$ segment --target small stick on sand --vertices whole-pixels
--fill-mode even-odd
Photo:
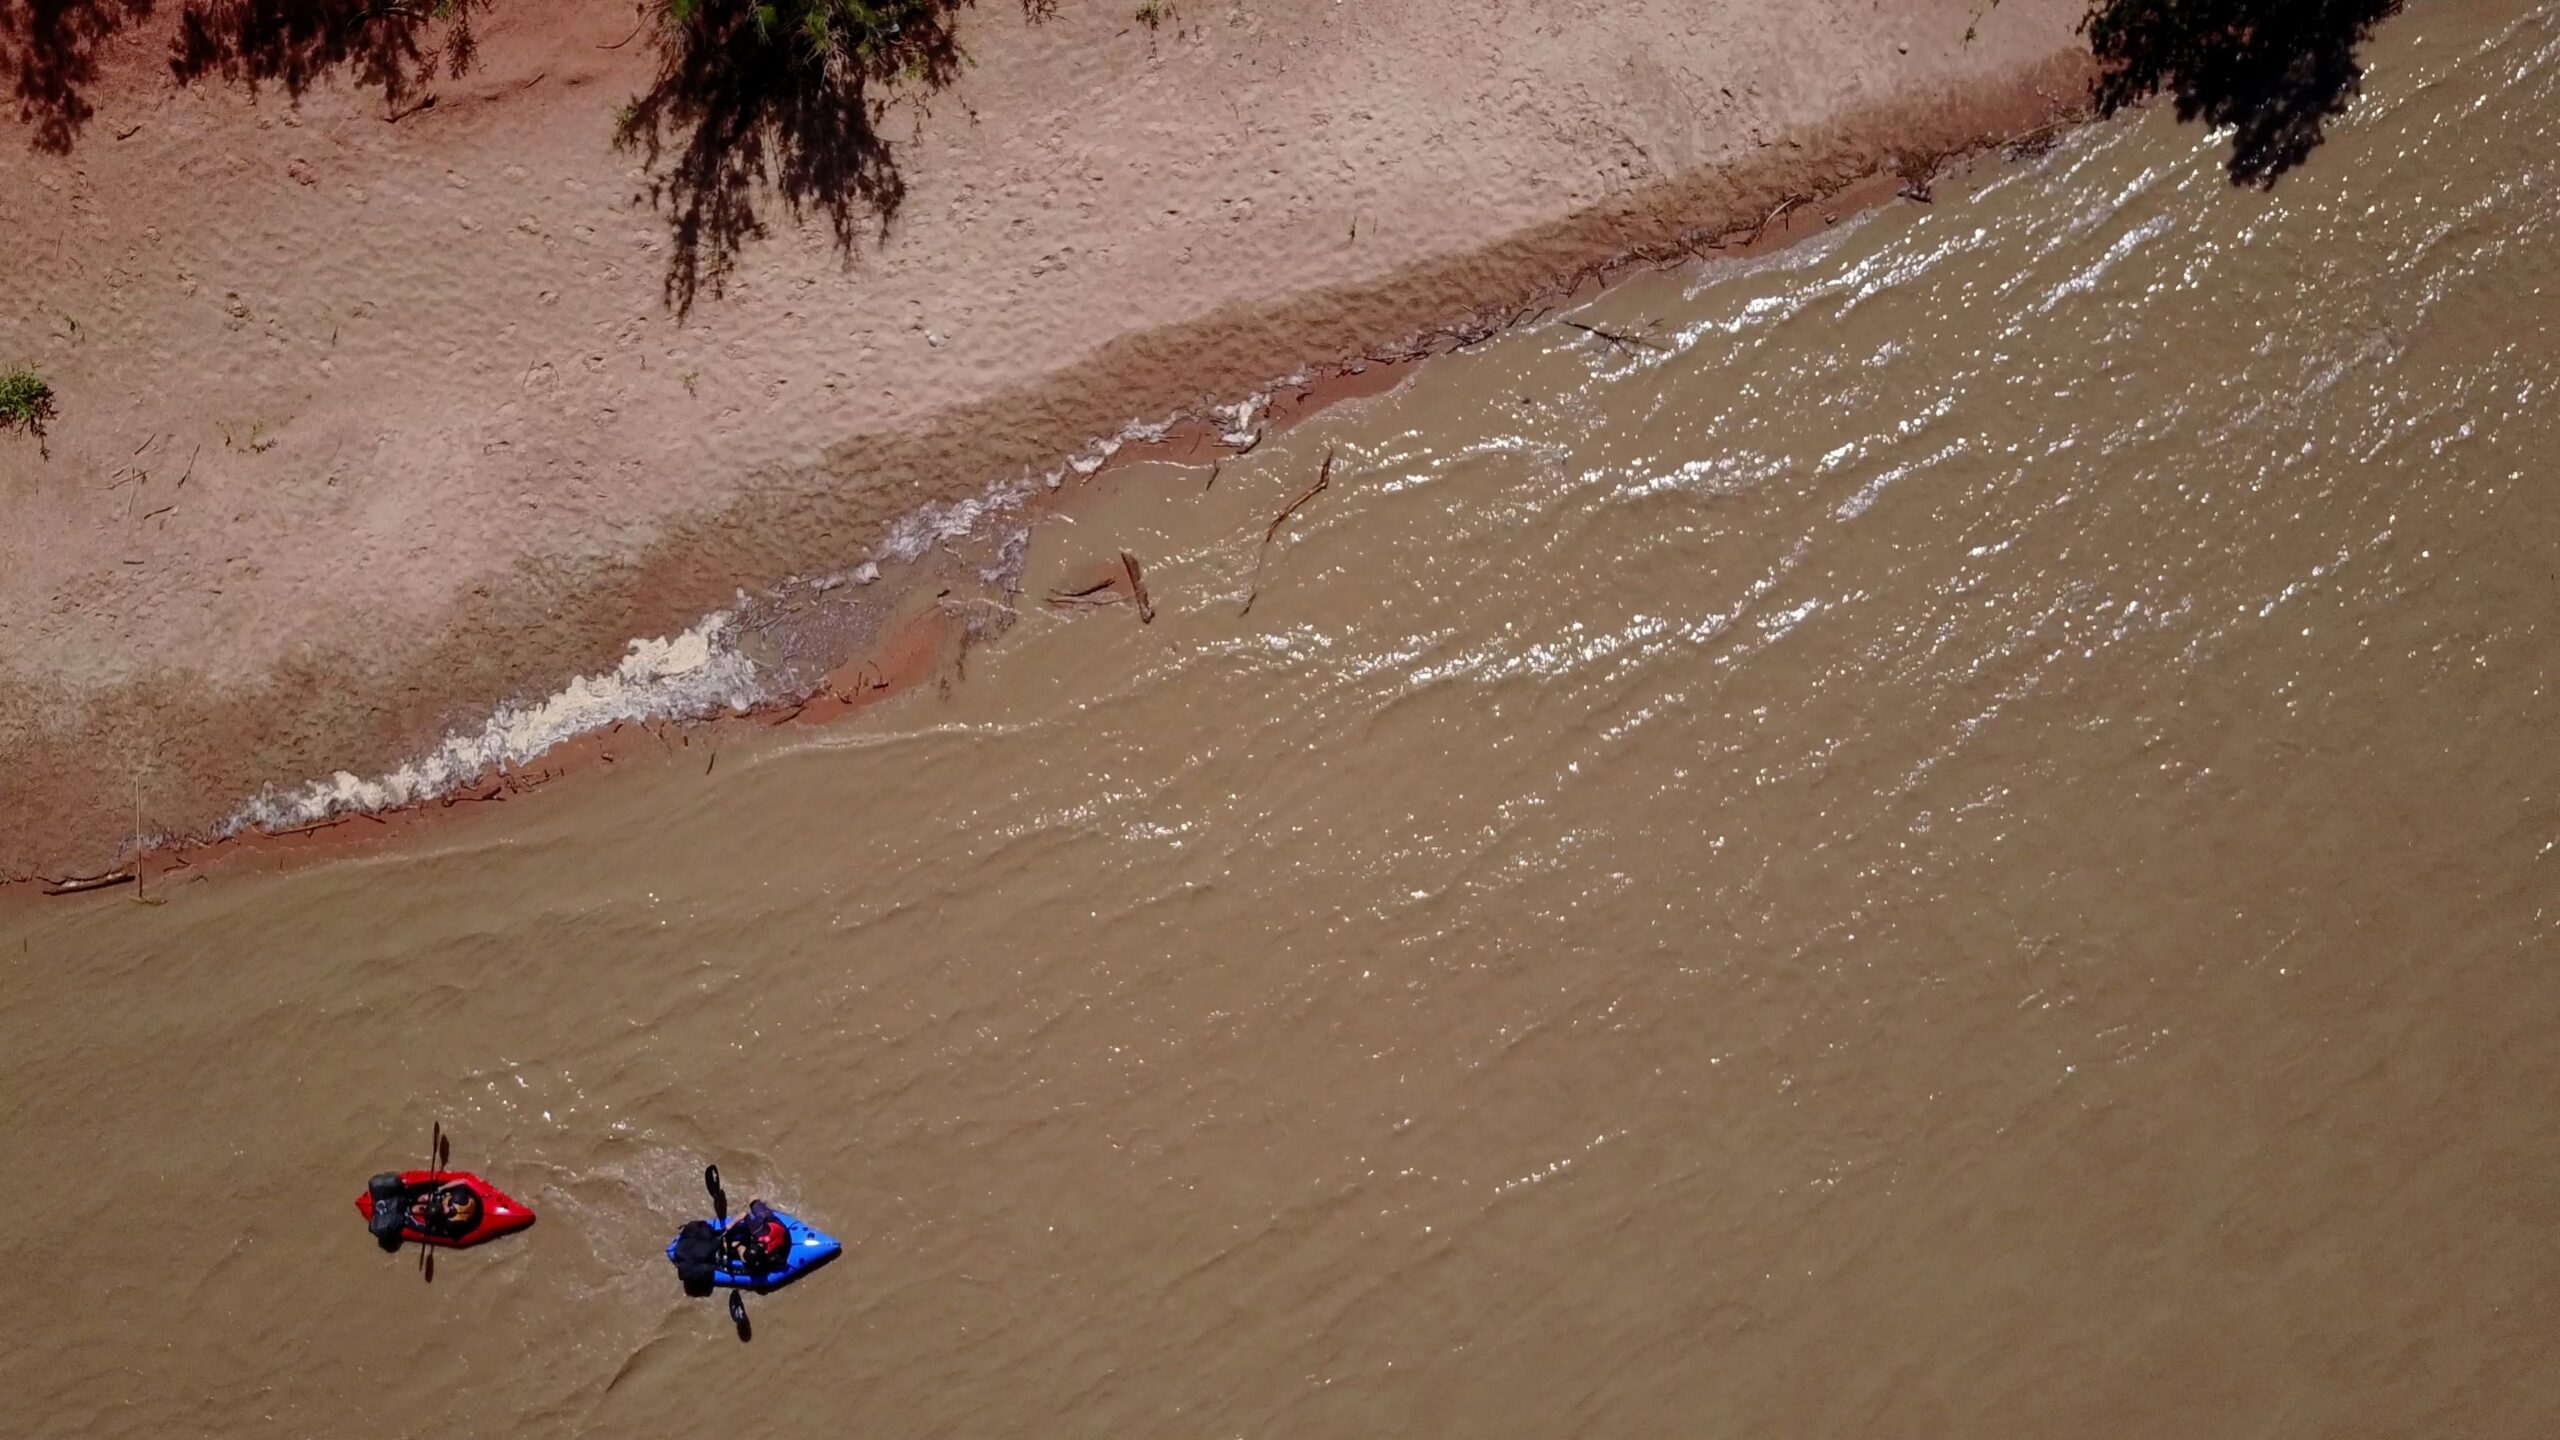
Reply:
[[[1141,567],[1130,552],[1122,550],[1120,557],[1137,606],[1142,624],[1151,623],[1154,615],[1151,599],[1142,577]]]
[[[123,870],[99,876],[71,878],[49,883],[43,893],[48,896],[65,896],[109,888],[135,882],[138,876],[134,870]]]
[[[141,792],[138,770],[133,781],[134,815],[133,835],[134,853],[133,870],[136,902],[149,905],[166,904],[165,898],[146,897],[144,880],[147,871],[148,853],[143,841]]]
[[[1769,227],[1774,224],[1798,203],[1804,197],[1790,196],[1772,209],[1752,231],[1748,239],[1742,242],[1746,245],[1756,244]]]
[[[635,3],[635,25],[633,31],[621,40],[608,45],[600,45],[596,48],[610,50],[617,50],[628,44],[632,39],[637,37],[646,22],[646,11],[644,6]]]
[[[1269,549],[1281,527],[1299,510],[1327,488],[1335,457],[1335,449],[1329,447],[1316,482],[1273,518],[1257,551],[1256,563],[1247,599],[1239,611],[1239,618],[1249,614],[1258,596],[1259,580]]]

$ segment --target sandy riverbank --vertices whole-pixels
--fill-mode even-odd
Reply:
[[[568,4],[488,24],[479,69],[397,124],[363,95],[323,89],[301,103],[170,85],[147,30],[110,53],[96,121],[66,157],[0,147],[0,185],[29,235],[0,265],[0,355],[40,364],[62,396],[45,459],[14,437],[0,447],[0,876],[94,872],[120,860],[138,798],[149,830],[201,835],[264,787],[391,770],[509,701],[614,667],[631,636],[671,634],[786,577],[841,573],[877,557],[899,518],[1059,464],[1125,424],[1240,398],[1271,381],[1498,321],[1598,264],[1744,226],[1784,199],[2039,126],[2077,102],[2084,73],[2071,0],[1975,6],[1926,0],[1885,16],[1853,4],[1457,4],[1389,15],[1291,0],[1195,13],[1152,35],[1091,6],[1033,27],[992,6],[965,30],[977,67],[913,118],[900,223],[845,269],[821,234],[783,233],[746,251],[729,292],[678,318],[662,301],[666,233],[633,157],[612,149],[613,108],[647,78],[623,4]],[[964,556],[891,566],[864,606],[811,602],[780,656],[808,678],[858,662],[936,565],[974,574]]]

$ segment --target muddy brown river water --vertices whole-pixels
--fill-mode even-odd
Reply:
[[[850,721],[573,779],[541,797],[350,859],[0,911],[0,1293],[11,1435],[2544,1436],[2560,1432],[2560,421],[2560,4],[2438,3],[2385,29],[2368,89],[2310,165],[2267,194],[2229,187],[2213,140],[2158,113],[2094,128],[1768,258],[1630,282],[1574,317],[1644,340],[1624,347],[1551,323],[1427,366],[1395,393],[1324,414],[1219,473],[1145,465],[1031,544],[1032,595],[1123,547],[1146,558],[1158,619],[1034,606],[945,693],[918,692]],[[658,1249],[699,1203],[703,1162],[848,1240],[836,1266],[751,1306],[752,1342],[678,1288]],[[374,1250],[348,1207],[369,1172],[418,1163],[437,1120],[470,1166],[539,1208],[531,1232],[418,1269]],[[1240,617],[1264,528],[1334,449],[1333,482],[1283,530]]]

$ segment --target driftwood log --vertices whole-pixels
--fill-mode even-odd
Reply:
[[[1149,593],[1145,585],[1139,563],[1130,552],[1123,550],[1119,554],[1142,624],[1153,622],[1154,612]]]

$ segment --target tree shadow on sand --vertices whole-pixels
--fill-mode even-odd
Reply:
[[[492,0],[191,0],[184,10],[170,57],[171,71],[182,84],[210,77],[252,88],[275,83],[297,100],[323,74],[346,70],[358,87],[378,90],[393,108],[440,73],[457,76],[467,73],[477,56],[474,13],[487,9]]]
[[[95,111],[87,95],[98,79],[98,51],[128,24],[150,16],[155,0],[0,0],[0,67],[13,73],[13,91],[21,121],[29,126],[36,149],[66,153]]]
[[[2179,117],[2233,130],[2229,171],[2235,183],[2268,186],[2322,142],[2326,120],[2343,112],[2360,87],[2362,71],[2354,50],[2378,22],[2400,8],[2401,0],[2098,0],[2085,24],[2092,48],[2105,68],[2096,97],[2104,114],[2164,90],[2174,96]]]
[[[376,89],[394,106],[440,73],[461,74],[476,54],[472,19],[492,0],[183,0],[168,62],[181,84],[213,78],[250,87],[276,83],[297,99],[323,74],[346,69],[360,86]],[[66,154],[96,111],[89,96],[99,80],[99,51],[123,30],[152,16],[162,0],[0,0],[0,71],[12,71],[18,111],[36,149]]]
[[[776,197],[793,221],[823,217],[840,254],[849,257],[858,233],[886,233],[907,188],[892,144],[882,130],[893,99],[932,94],[954,81],[969,62],[956,36],[956,16],[974,0],[661,0],[659,73],[617,118],[616,144],[641,153],[650,179],[650,199],[667,212],[672,235],[664,298],[681,315],[705,291],[722,294],[743,245],[770,233],[759,204]],[[1027,18],[1045,18],[1055,0],[1021,0]]]
[[[975,0],[639,0],[653,22],[660,63],[654,80],[618,116],[615,143],[644,156],[652,201],[667,212],[673,243],[664,283],[667,302],[682,314],[704,290],[720,294],[744,245],[769,234],[763,207],[778,201],[793,221],[822,216],[848,260],[860,231],[887,228],[905,197],[905,180],[885,127],[893,99],[926,97],[953,82],[969,63],[955,32],[958,14]],[[424,88],[438,76],[466,73],[477,55],[474,19],[497,0],[0,0],[0,72],[14,70],[19,111],[38,149],[67,153],[93,116],[101,52],[118,34],[168,6],[179,11],[167,61],[177,81],[279,86],[296,99],[325,76],[339,73],[382,95],[394,120],[434,102]],[[1027,19],[1046,19],[1056,0],[1018,0]]]

